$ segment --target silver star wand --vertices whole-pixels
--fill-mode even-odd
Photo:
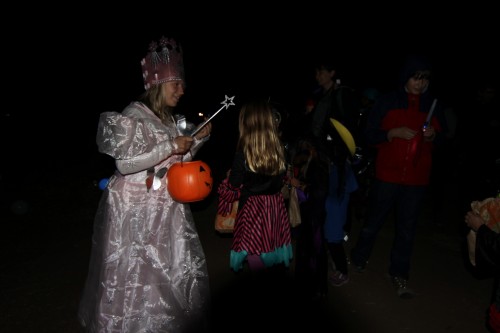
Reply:
[[[211,116],[209,118],[199,125],[197,127],[191,134],[191,136],[193,136],[197,134],[202,128],[216,116],[219,112],[225,108],[228,109],[230,105],[235,105],[235,102],[234,104],[233,100],[235,96],[229,97],[226,94],[225,96],[225,100],[220,103],[224,105]]]

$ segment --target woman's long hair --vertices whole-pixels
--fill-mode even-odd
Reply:
[[[162,84],[153,85],[140,96],[139,101],[143,103],[154,112],[163,123],[166,124],[173,121],[172,115],[173,113],[173,107],[168,106],[166,103],[165,89],[164,86],[167,83],[160,83]]]
[[[239,132],[238,149],[243,151],[248,167],[252,172],[268,175],[277,175],[286,171],[286,161],[283,147],[280,139],[276,122],[272,112],[272,107],[269,103],[262,101],[255,101],[244,105],[241,110],[239,116]]]

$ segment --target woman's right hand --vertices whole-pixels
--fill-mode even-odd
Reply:
[[[481,216],[473,211],[468,211],[465,216],[465,222],[472,230],[477,231],[481,225],[485,224],[485,222],[481,217]]]
[[[189,136],[179,136],[174,139],[174,142],[176,146],[176,148],[174,152],[176,154],[183,154],[187,153],[190,149],[192,145],[194,140],[193,137]]]

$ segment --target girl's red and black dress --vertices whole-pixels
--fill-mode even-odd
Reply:
[[[239,271],[242,267],[247,255],[259,255],[267,268],[277,264],[283,264],[288,267],[293,257],[290,223],[281,189],[284,184],[285,172],[274,176],[259,174],[251,171],[247,166],[243,152],[239,150],[235,155],[230,174],[218,187],[218,212],[223,214],[230,213],[233,201],[240,200],[233,233],[233,241],[230,256],[230,267],[235,271]]]

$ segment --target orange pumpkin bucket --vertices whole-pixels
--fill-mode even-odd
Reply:
[[[168,170],[166,180],[167,178],[167,188],[173,199],[179,202],[186,203],[198,201],[205,199],[210,193],[212,189],[213,181],[212,173],[210,168],[204,161],[192,161],[188,162],[182,162],[174,163]]]

